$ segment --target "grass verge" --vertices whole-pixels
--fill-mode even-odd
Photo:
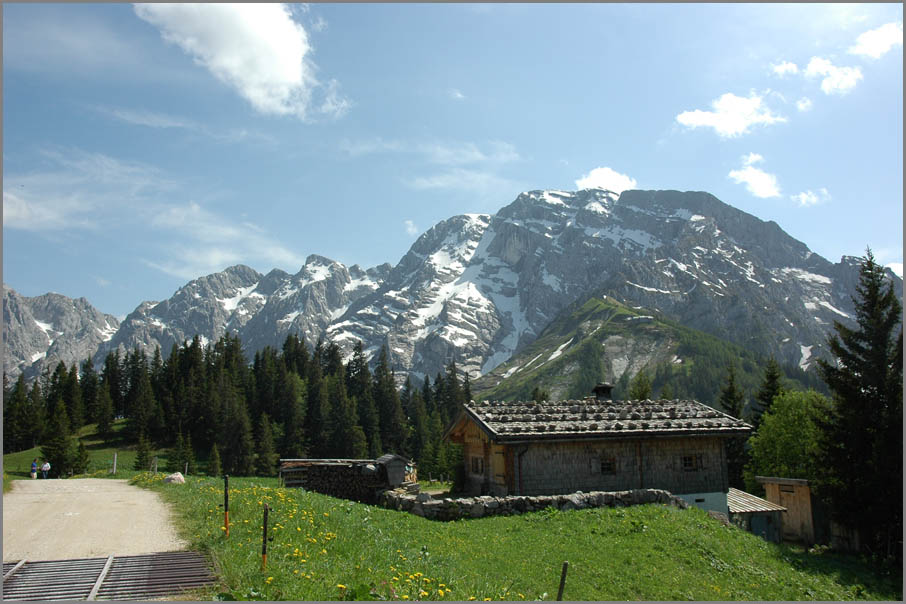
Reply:
[[[197,550],[209,553],[223,582],[206,596],[227,599],[300,600],[366,599],[371,600],[555,600],[562,562],[570,562],[564,600],[901,600],[902,579],[900,571],[885,574],[858,557],[772,544],[734,527],[725,527],[697,509],[684,510],[654,505],[561,512],[551,509],[530,514],[443,523],[296,489],[279,488],[276,479],[230,478],[230,537],[223,528],[223,480],[191,476],[185,485],[163,484],[163,474],[139,473],[132,482],[158,491],[175,506],[180,534]],[[267,567],[261,567],[263,504],[270,507]]]

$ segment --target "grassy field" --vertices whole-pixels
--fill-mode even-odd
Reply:
[[[119,436],[125,427],[125,420],[118,420],[114,425],[115,436],[112,443],[105,443],[96,433],[96,424],[87,425],[81,429],[79,436],[84,443],[89,456],[89,466],[85,475],[96,476],[105,476],[113,469],[114,455],[116,453],[117,471],[115,478],[127,478],[135,475],[133,468],[136,456],[135,444],[124,443]],[[34,458],[42,459],[41,446],[3,455],[3,492],[7,492],[11,487],[12,481],[20,479],[29,479],[31,463]],[[163,449],[151,450],[151,457],[157,456],[159,469],[165,468],[167,463],[167,451]]]
[[[230,478],[230,537],[223,530],[223,480],[191,476],[185,485],[163,484],[163,474],[138,473],[134,484],[156,490],[175,507],[179,529],[191,548],[209,553],[224,583],[206,597],[229,599],[300,600],[364,599],[429,600],[555,600],[563,561],[569,562],[564,600],[902,600],[901,569],[887,574],[856,557],[771,544],[733,527],[725,527],[697,509],[682,510],[656,505],[561,512],[551,509],[530,514],[443,523],[295,489],[278,488],[276,479]],[[263,504],[270,506],[267,568],[261,569]]]

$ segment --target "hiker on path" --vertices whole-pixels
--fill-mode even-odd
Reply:
[[[47,479],[47,475],[51,467],[50,463],[46,460],[45,462],[41,467],[43,478],[43,479]]]
[[[38,458],[34,458],[34,459],[31,465],[31,473],[30,475],[32,479],[37,479],[37,464]]]

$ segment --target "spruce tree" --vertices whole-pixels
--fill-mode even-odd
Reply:
[[[28,448],[37,446],[47,432],[47,413],[46,406],[38,380],[33,383],[29,394],[27,406],[28,412],[28,419],[27,423],[28,429],[27,434],[29,439],[26,443]]]
[[[380,456],[382,450],[380,428],[377,409],[374,401],[372,376],[365,358],[361,341],[356,341],[353,350],[353,354],[347,366],[346,374],[347,388],[348,395],[355,400],[359,424],[362,428],[367,440],[367,455],[374,459]]]
[[[221,461],[219,452],[216,442],[212,446],[208,461],[207,472],[207,476],[218,477],[222,475]]]
[[[769,411],[775,398],[784,391],[782,383],[783,375],[775,358],[771,357],[766,366],[762,383],[755,397],[757,403],[753,405],[752,416],[753,427],[756,431],[760,425],[763,414]]]
[[[81,375],[79,381],[81,389],[81,396],[85,417],[85,423],[97,423],[97,410],[99,383],[99,377],[94,368],[90,357],[82,362],[81,367]]]
[[[734,436],[727,439],[726,446],[729,486],[739,489],[744,489],[744,468],[747,462],[747,455],[745,449],[746,437]],[[737,383],[735,366],[731,364],[728,368],[726,382],[721,391],[719,400],[725,412],[735,418],[741,418],[744,402],[744,395]]]
[[[259,419],[259,424],[257,434],[257,442],[255,464],[255,474],[262,476],[273,476],[276,472],[276,463],[279,456],[275,449],[270,419],[266,413],[262,413]]]
[[[650,378],[645,370],[640,370],[632,380],[630,384],[629,392],[628,396],[630,400],[647,400],[651,395],[651,382]]]
[[[150,443],[143,433],[141,433],[138,438],[138,442],[136,450],[136,456],[133,469],[139,471],[146,471],[150,469],[151,457],[150,459],[151,447]]]
[[[862,261],[854,302],[856,327],[850,328],[839,322],[834,323],[835,333],[829,339],[829,347],[836,363],[818,359],[819,372],[833,394],[832,410],[825,419],[819,419],[821,474],[816,482],[818,494],[829,504],[832,517],[843,525],[858,530],[862,547],[868,552],[902,558],[903,447],[902,426],[902,308],[891,283],[869,249]]]
[[[283,380],[278,389],[284,416],[284,427],[282,441],[280,449],[285,458],[305,458],[305,406],[306,386],[303,380],[294,372],[288,371],[283,373]]]
[[[76,474],[83,474],[87,472],[89,468],[90,460],[88,453],[83,441],[79,439],[72,465],[72,471]]]
[[[170,472],[183,471],[185,456],[185,443],[184,438],[181,432],[178,432],[176,438],[174,446],[168,451],[168,463],[166,469]]]
[[[8,453],[26,449],[25,443],[29,441],[28,434],[28,405],[27,388],[23,374],[20,373],[15,386],[4,398],[3,425],[3,452]]]
[[[386,345],[381,350],[374,376],[374,391],[376,406],[379,413],[380,435],[384,452],[389,453],[403,454],[407,435],[407,426],[394,381],[390,368],[389,356]]]
[[[99,385],[98,392],[96,412],[97,431],[106,444],[112,443],[113,431],[114,413],[113,402],[109,393],[109,384],[103,383]]]

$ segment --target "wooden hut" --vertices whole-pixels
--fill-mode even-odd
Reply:
[[[730,520],[740,527],[769,541],[777,543],[782,542],[782,514],[787,511],[784,507],[746,492],[730,487],[727,496]]]
[[[742,421],[693,400],[652,400],[615,401],[610,399],[610,385],[600,384],[595,390],[595,398],[547,402],[469,402],[446,433],[445,438],[463,445],[467,489],[474,494],[513,495],[535,495],[569,493],[577,491],[612,491],[642,488],[665,489],[696,506],[726,514],[728,485],[725,440],[730,437],[747,434],[752,428]]]

